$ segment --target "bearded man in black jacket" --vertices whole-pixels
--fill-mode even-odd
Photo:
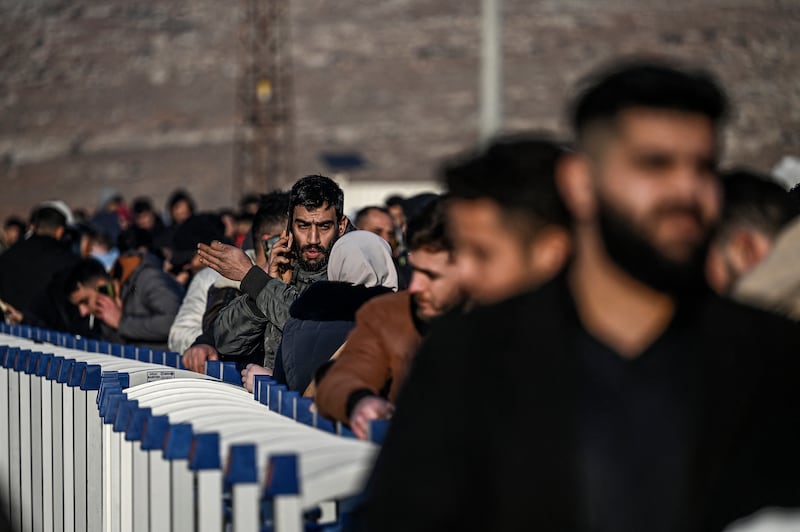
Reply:
[[[397,403],[396,412],[366,491],[363,510],[368,530],[717,531],[763,508],[800,506],[800,337],[797,326],[776,316],[717,297],[704,285],[703,260],[720,208],[720,188],[716,172],[720,124],[726,113],[726,96],[709,75],[663,63],[638,62],[605,71],[583,90],[571,111],[578,149],[560,164],[558,184],[573,219],[575,253],[564,274],[541,288],[441,324],[423,345]]]

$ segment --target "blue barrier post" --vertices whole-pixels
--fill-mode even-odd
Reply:
[[[313,427],[314,419],[314,412],[312,411],[313,399],[305,397],[300,397],[295,402],[295,419],[299,422]]]
[[[234,532],[250,531],[259,529],[259,491],[257,461],[256,446],[251,444],[238,444],[230,446],[225,475],[226,485],[230,486],[232,506],[232,523]]]
[[[139,347],[136,354],[136,360],[146,363],[151,363],[151,357],[152,349],[143,347]]]
[[[277,384],[272,384],[269,386],[268,397],[268,406],[270,410],[275,412],[279,412],[281,396],[281,392],[288,390],[287,385]]]
[[[290,391],[286,390],[281,393],[280,403],[278,413],[291,418],[295,420],[295,401],[300,398],[300,393],[297,391]]]
[[[189,457],[189,467],[196,473],[197,485],[198,514],[197,518],[198,532],[217,532],[223,529],[223,481],[220,457],[220,438],[218,433],[203,433],[194,435]]]
[[[368,430],[368,440],[379,445],[383,443],[391,421],[387,419],[380,419],[378,420],[373,420],[369,423]]]
[[[170,503],[171,472],[169,462],[161,455],[169,423],[167,416],[152,416],[146,422],[141,448],[149,453],[150,495],[149,503],[150,511],[150,530],[162,528],[164,523],[172,523]]]
[[[125,435],[125,441],[131,445],[133,455],[132,498],[133,530],[149,530],[149,467],[148,452],[141,449],[141,441],[143,437],[146,422],[152,415],[151,408],[138,408],[132,414]]]
[[[222,380],[222,362],[219,360],[206,360],[206,375]]]
[[[254,375],[254,386],[253,390],[254,394],[254,399],[262,404],[267,405],[268,403],[268,394],[269,386],[276,381],[270,375]]]
[[[236,367],[236,363],[232,362],[223,362],[222,365],[221,376],[221,380],[226,383],[235,385],[242,386],[241,373]]]
[[[165,365],[165,359],[164,355],[165,355],[164,351],[160,350],[152,350],[151,362],[155,364]]]
[[[164,458],[170,461],[172,482],[171,487],[171,502],[172,520],[170,529],[174,531],[195,531],[194,512],[194,494],[193,475],[188,466],[188,460],[193,436],[191,424],[176,424],[169,427],[165,439]]]
[[[137,351],[137,347],[133,345],[123,345],[123,357],[132,360],[136,360]]]
[[[275,454],[270,457],[264,492],[264,497],[267,501],[271,501],[274,530],[303,531],[302,510],[300,495],[299,467],[297,454]]]
[[[180,360],[181,358],[179,354],[174,352],[166,352],[164,356],[164,364],[174,368],[179,369],[180,365]]]
[[[136,444],[129,440],[126,435],[134,415],[139,409],[138,401],[125,399],[121,402],[113,423],[113,439],[119,446],[119,471],[112,471],[115,494],[118,484],[119,488],[119,516],[122,529],[132,529],[134,518],[133,502],[134,474],[134,455],[138,452],[135,448]]]

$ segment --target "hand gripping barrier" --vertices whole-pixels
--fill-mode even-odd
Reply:
[[[359,493],[378,447],[349,437],[347,428],[315,415],[312,401],[286,389],[268,377],[256,376],[255,395],[241,388],[239,374],[231,363],[212,364],[206,376],[182,369],[179,355],[137,346],[123,346],[30,327],[0,324],[0,394],[5,400],[0,406],[0,425],[9,429],[0,433],[0,500],[16,531],[254,531],[303,531],[305,526],[336,525],[338,504]]]

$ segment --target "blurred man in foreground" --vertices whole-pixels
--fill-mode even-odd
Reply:
[[[579,150],[562,162],[557,180],[574,222],[575,254],[565,273],[539,289],[441,324],[418,353],[366,491],[365,508],[369,530],[473,530],[670,531],[721,530],[733,521],[767,506],[800,506],[800,419],[800,392],[795,384],[800,367],[800,336],[794,323],[714,296],[703,281],[705,251],[720,209],[720,187],[715,171],[720,124],[727,107],[722,90],[706,75],[661,64],[635,63],[604,72],[582,91],[571,113]]]
[[[556,164],[566,152],[563,147],[539,134],[519,134],[496,139],[486,150],[446,165],[443,172],[450,199],[448,203],[449,229],[453,239],[460,285],[474,302],[484,304],[496,302],[537,286],[552,278],[564,265],[570,250],[569,217],[556,189],[555,178]]]

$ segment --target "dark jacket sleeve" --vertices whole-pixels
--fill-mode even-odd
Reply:
[[[299,295],[298,289],[294,286],[287,284],[280,280],[271,278],[260,291],[255,299],[255,302],[258,308],[268,321],[281,330],[289,317],[289,308]]]
[[[227,306],[220,311],[213,325],[213,336],[216,349],[220,354],[230,356],[246,356],[260,349],[263,344],[264,333],[268,320],[260,313],[256,312],[248,303],[249,296],[245,294],[236,298]]]
[[[468,405],[474,403],[463,390],[469,380],[466,369],[472,366],[463,357],[470,348],[463,329],[452,324],[430,337],[415,357],[409,376],[398,397],[397,408],[365,492],[365,502],[360,516],[367,518],[368,530],[398,531],[413,530],[420,531],[467,530],[453,525],[460,522],[471,502],[466,486],[475,486],[467,477],[475,468],[470,463],[470,438],[464,437],[474,431]]]
[[[121,336],[133,340],[166,343],[171,326],[179,309],[183,295],[180,287],[169,278],[167,274],[155,268],[148,268],[141,272],[138,277],[133,291],[129,297],[136,297],[133,307],[123,304],[123,314],[119,324],[118,331]],[[127,306],[130,312],[125,312]]]
[[[253,353],[263,345],[265,332],[268,322],[282,331],[284,324],[289,317],[289,308],[299,294],[296,288],[280,280],[271,278],[258,267],[254,266],[242,281],[241,287],[244,294],[220,311],[214,323],[213,334],[217,350],[220,354],[230,356],[245,356]]]

